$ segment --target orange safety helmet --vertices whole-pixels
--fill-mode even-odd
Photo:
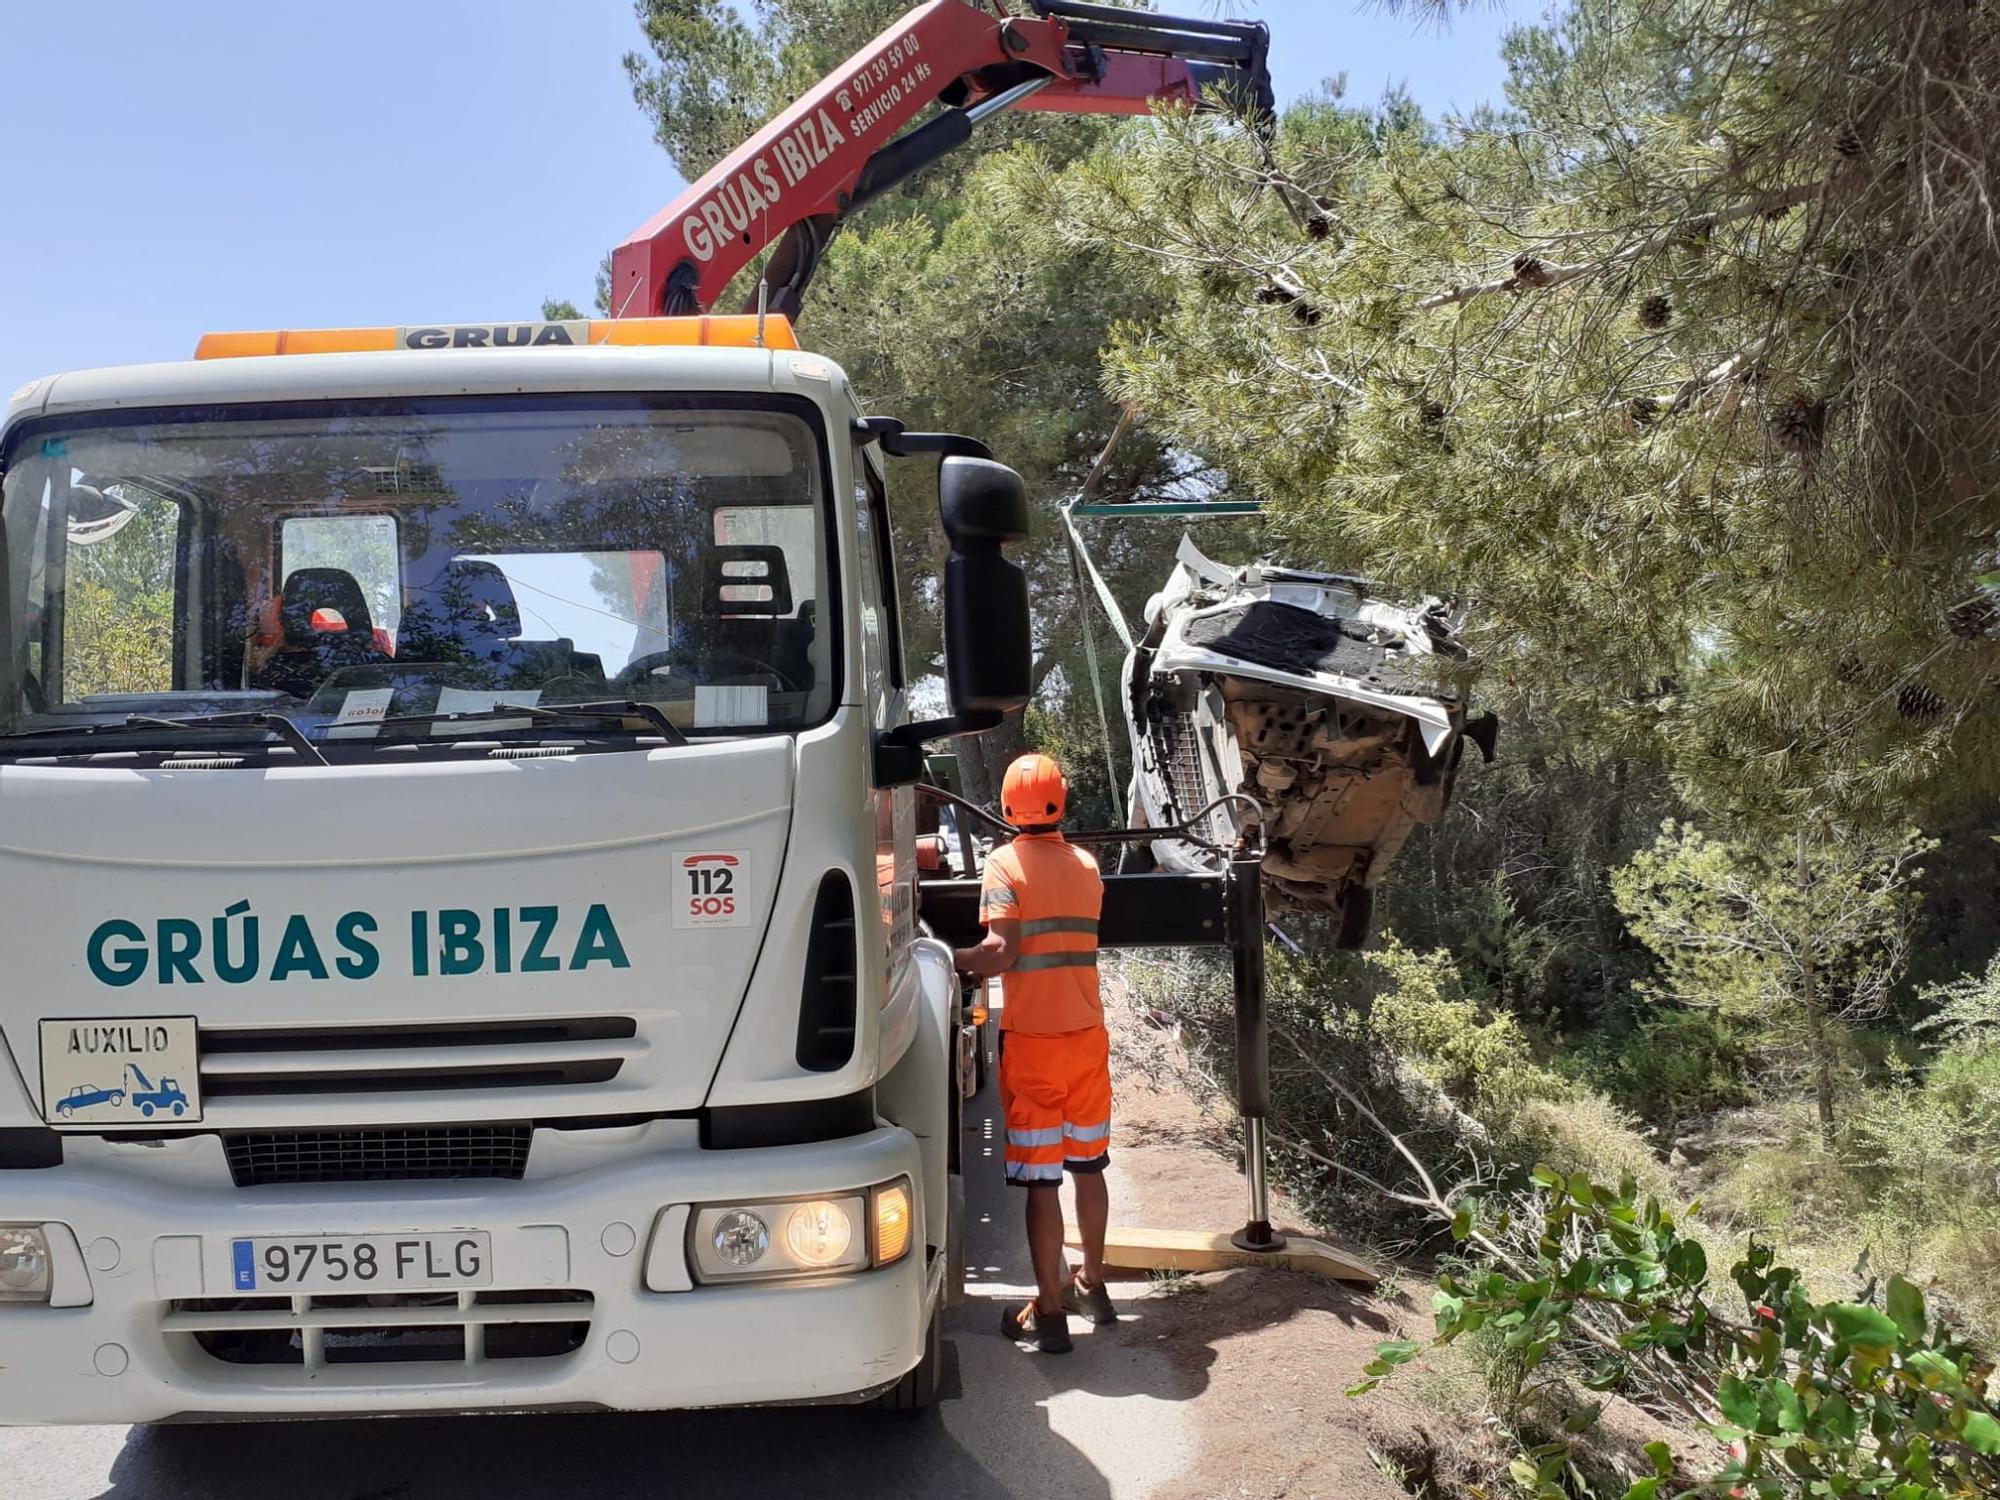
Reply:
[[[1006,821],[1017,828],[1049,827],[1061,822],[1066,809],[1068,787],[1065,777],[1055,760],[1045,754],[1029,753],[1018,758],[1010,764],[1004,776],[1000,808]]]

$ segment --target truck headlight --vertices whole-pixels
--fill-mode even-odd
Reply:
[[[697,1208],[691,1217],[688,1240],[695,1280],[705,1283],[802,1277],[862,1270],[899,1260],[909,1249],[912,1214],[910,1179],[900,1177],[860,1192],[807,1199],[709,1205]]]
[[[787,1248],[796,1262],[805,1267],[817,1269],[838,1265],[847,1254],[854,1241],[854,1218],[840,1201],[816,1200],[792,1206],[785,1218],[785,1238]]]
[[[50,1252],[46,1234],[40,1224],[0,1224],[0,1302],[46,1302],[50,1294]]]
[[[768,1223],[756,1213],[745,1209],[734,1209],[722,1214],[715,1222],[710,1238],[713,1249],[722,1262],[733,1268],[747,1269],[761,1259],[771,1244]]]

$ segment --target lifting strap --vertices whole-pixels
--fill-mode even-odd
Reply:
[[[1100,737],[1109,788],[1121,826],[1129,821],[1124,787],[1118,776],[1102,683],[1102,677],[1088,600],[1084,596],[1084,577],[1086,570],[1117,636],[1128,655],[1134,644],[1113,596],[1091,559],[1071,516],[1069,506],[1063,506],[1061,513],[1064,523],[1082,629],[1087,666],[1100,727]]]

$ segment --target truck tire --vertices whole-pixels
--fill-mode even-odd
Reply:
[[[1335,947],[1341,950],[1355,950],[1364,947],[1372,924],[1374,893],[1372,889],[1359,886],[1351,886],[1344,892],[1341,905]]]
[[[950,1218],[947,1225],[944,1247],[947,1263],[945,1277],[945,1307],[955,1307],[965,1302],[965,1268],[964,1235],[966,1189],[963,1174],[954,1172],[948,1179]]]
[[[893,1387],[874,1399],[873,1406],[878,1410],[911,1413],[927,1410],[936,1403],[940,1388],[942,1364],[942,1309],[933,1309],[926,1331],[924,1353],[918,1364]]]
[[[947,1219],[942,1249],[946,1257],[944,1307],[959,1306],[965,1298],[964,1229],[966,1210],[966,1192],[963,1157],[964,1134],[963,1099],[955,1086],[947,1113],[950,1141],[947,1157]]]

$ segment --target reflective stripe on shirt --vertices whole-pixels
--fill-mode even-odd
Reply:
[[[1008,972],[1019,974],[1062,968],[1095,968],[1098,962],[1096,949],[1083,951],[1025,955],[1016,959]]]
[[[1096,938],[1100,924],[1096,919],[1075,917],[1057,917],[1023,921],[1019,934],[1023,939],[1052,934],[1081,934]]]

